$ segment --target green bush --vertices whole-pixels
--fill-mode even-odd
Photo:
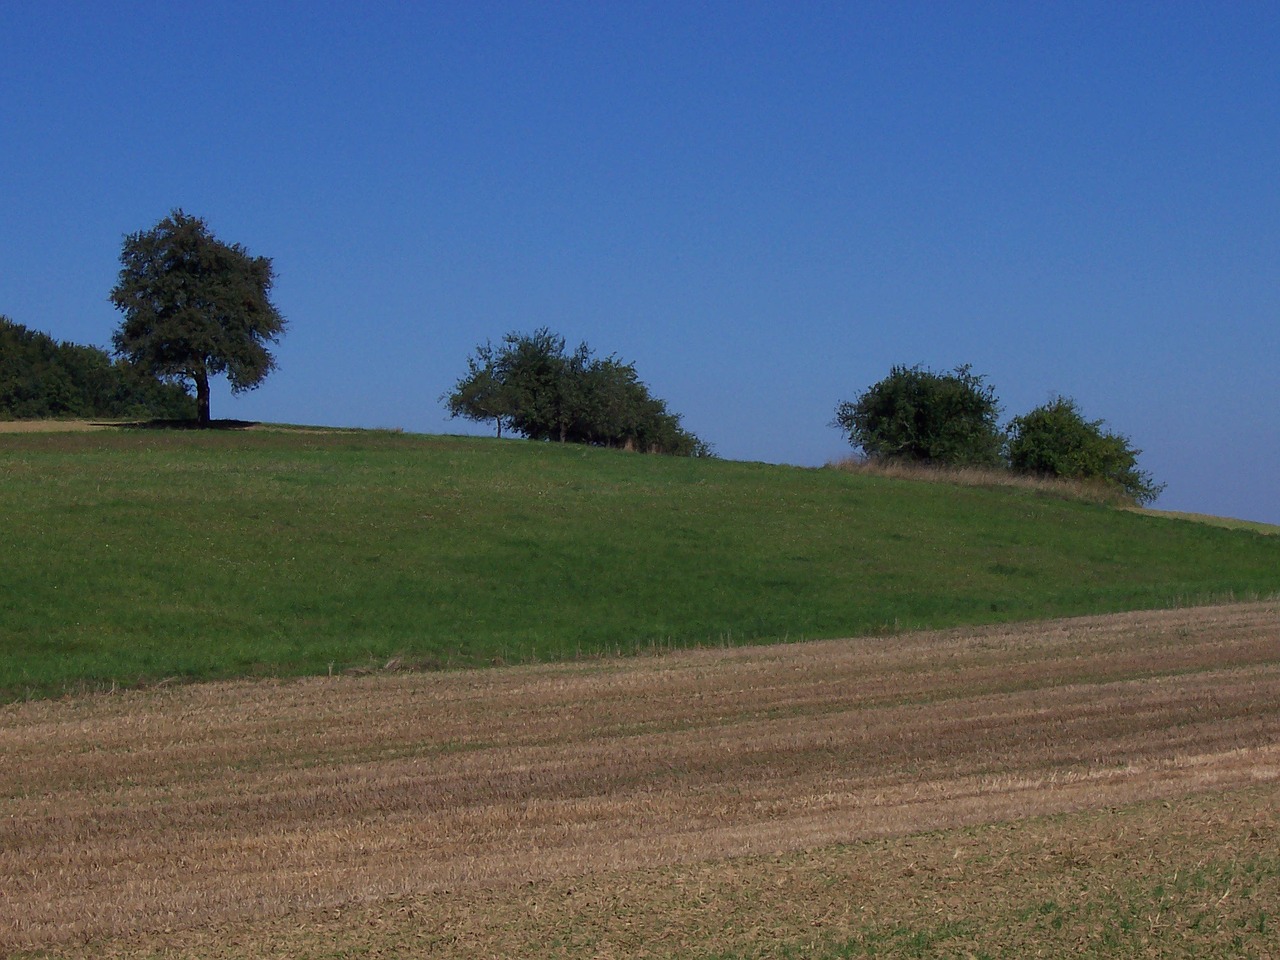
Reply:
[[[612,356],[600,358],[584,343],[569,354],[564,338],[543,327],[532,334],[507,333],[500,344],[482,343],[468,360],[468,372],[441,399],[452,416],[494,423],[499,438],[504,428],[528,438],[697,457],[712,455],[710,446],[682,427],[679,416],[669,411],[664,401],[652,396],[632,365]]]
[[[1099,483],[1117,489],[1138,504],[1154,501],[1164,486],[1154,482],[1150,474],[1137,468],[1137,459],[1141,451],[1133,448],[1126,437],[1105,430],[1103,420],[1087,421],[1073,399],[1059,396],[1051,402],[1012,420],[1009,427],[1006,455],[1012,469],[1020,473]]]
[[[866,390],[856,400],[839,403],[833,424],[846,434],[851,444],[873,460],[913,462],[954,466],[994,466],[1000,464],[1003,437],[998,425],[999,405],[993,389],[964,365],[949,373],[938,373],[915,367],[894,366],[889,375]]]

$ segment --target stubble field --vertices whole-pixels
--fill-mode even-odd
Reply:
[[[897,636],[454,673],[406,673],[166,687],[0,707],[0,954],[18,956],[240,957],[547,956],[1274,956],[1280,899],[1280,604],[1263,603]]]

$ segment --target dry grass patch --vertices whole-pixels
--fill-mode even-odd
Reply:
[[[991,467],[922,464],[905,461],[879,461],[853,456],[829,463],[828,467],[855,474],[893,479],[947,483],[959,486],[986,488],[1007,488],[1027,490],[1060,498],[1119,506],[1132,507],[1132,499],[1107,484],[1017,473],[1011,470]]]
[[[30,433],[73,432],[101,430],[119,426],[119,423],[97,420],[0,420],[0,434]]]
[[[1233,530],[1245,530],[1271,536],[1280,535],[1280,525],[1204,514],[1133,507],[1131,511],[1144,515],[1205,524]]]
[[[1075,813],[1057,841],[1064,857],[1089,844],[1078,829],[1119,830],[1134,851],[1167,846],[1171,856],[1202,857],[1158,802],[1205,794],[1255,809],[1274,798],[1280,771],[1280,605],[1255,604],[903,636],[481,672],[193,686],[9,706],[0,710],[0,877],[0,951],[47,949],[55,955],[147,955],[169,944],[173,956],[303,956],[332,941],[337,955],[395,955],[425,941],[441,956],[540,955],[558,937],[562,956],[772,950],[781,944],[882,936],[899,915],[923,925],[926,913],[894,898],[914,844],[968,844],[960,863],[973,866],[1000,831],[963,832],[980,825]],[[982,870],[950,880],[960,901],[982,903],[989,919],[1012,907]],[[769,883],[822,884],[834,885],[812,928],[799,929],[815,895],[769,899]],[[752,929],[725,928],[706,904],[760,890],[736,909]],[[1077,813],[1141,805],[1155,825],[1140,836],[1124,833],[1135,820]],[[647,945],[627,937],[669,922],[676,933]],[[1021,835],[1009,854],[1053,830],[1051,819]],[[601,946],[574,940],[582,911],[599,918],[582,926]],[[1106,857],[1081,854],[1084,885]],[[1280,911],[1272,882],[1260,908]]]

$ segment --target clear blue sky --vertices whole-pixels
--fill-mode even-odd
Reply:
[[[830,421],[834,409],[901,363],[947,369],[966,362],[992,381],[1008,418],[1063,393],[1145,450],[1140,463],[1169,485],[1158,506],[1280,521],[1280,5],[1267,3],[608,3],[0,2],[0,314],[63,339],[107,345],[120,319],[108,302],[124,234],[150,227],[176,206],[207,219],[217,236],[275,260],[277,304],[290,321],[274,377],[242,398],[215,391],[213,416],[460,433],[482,429],[446,418],[439,403],[477,342],[541,325],[636,363],[642,379],[724,457],[817,465],[850,452]]]

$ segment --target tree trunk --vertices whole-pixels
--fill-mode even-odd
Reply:
[[[202,370],[193,375],[196,386],[198,414],[198,423],[202,428],[207,426],[211,423],[210,410],[210,391],[208,375]]]

